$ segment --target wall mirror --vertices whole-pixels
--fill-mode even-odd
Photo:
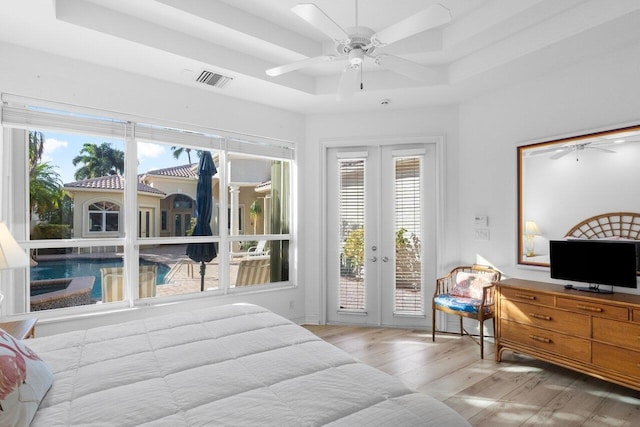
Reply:
[[[640,125],[627,127],[520,146],[517,151],[518,167],[518,264],[549,266],[549,240],[563,239],[574,226],[591,217],[612,212],[625,212],[640,213]]]

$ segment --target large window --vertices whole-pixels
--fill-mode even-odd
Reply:
[[[0,159],[13,158],[3,176],[15,177],[4,193],[2,203],[12,209],[0,213],[18,240],[31,256],[32,265],[25,273],[16,271],[14,287],[1,282],[3,293],[9,297],[3,305],[3,314],[40,310],[97,310],[108,305],[171,300],[186,295],[210,295],[249,291],[255,286],[277,287],[290,281],[289,245],[291,229],[290,167],[294,151],[290,144],[193,130],[179,129],[86,113],[73,113],[6,102],[2,105],[4,143],[0,152]],[[260,274],[251,269],[257,259],[261,259]],[[41,304],[50,298],[55,304]]]

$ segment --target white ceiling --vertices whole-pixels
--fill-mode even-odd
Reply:
[[[365,61],[363,75],[363,90],[346,100],[337,101],[335,96],[344,62],[325,63],[277,77],[266,76],[265,69],[335,51],[331,40],[290,11],[299,0],[3,0],[0,4],[0,41],[15,44],[212,92],[305,113],[336,113],[385,108],[403,108],[450,104],[489,90],[535,77],[573,63],[640,41],[640,1],[630,0],[359,0],[358,5],[358,24],[379,31],[437,2],[450,9],[453,20],[444,26],[420,33],[383,48],[387,52],[435,69],[435,76],[424,83],[418,83]],[[315,4],[343,28],[355,26],[355,0],[314,0]],[[203,69],[233,77],[232,81],[222,88],[209,87],[195,81]],[[384,98],[392,101],[387,107],[379,104]]]

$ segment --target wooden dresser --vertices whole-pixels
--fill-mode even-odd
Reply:
[[[497,301],[495,331],[496,361],[500,361],[505,350],[510,350],[524,354],[638,390],[640,390],[640,296],[621,293],[609,294],[598,294],[566,289],[561,285],[517,279],[508,279],[497,283]]]

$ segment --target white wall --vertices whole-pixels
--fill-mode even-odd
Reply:
[[[460,184],[458,199],[461,214],[459,223],[461,259],[474,259],[477,255],[485,257],[511,277],[550,281],[548,269],[538,270],[516,266],[516,146],[526,142],[550,139],[559,136],[640,121],[640,46],[633,45],[561,70],[550,70],[547,74],[529,82],[483,95],[460,105],[460,152],[458,173]],[[474,239],[472,217],[476,212],[489,215],[490,241],[478,241]],[[621,198],[627,197],[624,188],[611,188]]]
[[[181,123],[187,128],[191,125],[208,127],[214,129],[275,138],[296,142],[302,141],[304,137],[304,119],[302,115],[262,105],[224,96],[224,89],[194,88],[153,79],[143,76],[98,66],[7,44],[0,43],[0,92],[81,106]]]
[[[185,127],[196,126],[299,142],[304,141],[305,120],[302,115],[223,96],[223,90],[205,90],[187,87],[52,55],[7,44],[0,43],[0,92],[149,118],[153,120],[170,121]],[[64,319],[54,322],[40,321],[37,334],[44,335],[71,329],[95,326],[145,315],[241,301],[258,303],[284,316],[297,321],[304,320],[304,287],[232,297],[202,297],[190,302],[184,302],[152,308],[142,308],[126,312],[85,316],[80,323],[77,318]]]
[[[316,322],[321,318],[322,278],[323,258],[321,251],[322,238],[320,224],[323,213],[321,202],[323,172],[321,169],[322,143],[332,139],[338,139],[348,141],[365,141],[378,139],[382,137],[397,138],[416,136],[445,136],[446,170],[457,170],[458,146],[458,110],[456,106],[444,106],[436,108],[403,110],[391,110],[345,115],[316,115],[308,117],[307,122],[306,142],[302,151],[304,170],[301,181],[303,199],[301,200],[303,225],[300,230],[300,236],[306,243],[302,248],[302,256],[300,260],[300,269],[304,274],[303,282],[306,289],[306,317],[308,322]],[[447,175],[445,202],[447,214],[443,221],[447,240],[438,244],[443,245],[444,259],[440,261],[445,265],[457,263],[458,246],[455,227],[457,223],[456,194],[458,190],[457,175]]]

